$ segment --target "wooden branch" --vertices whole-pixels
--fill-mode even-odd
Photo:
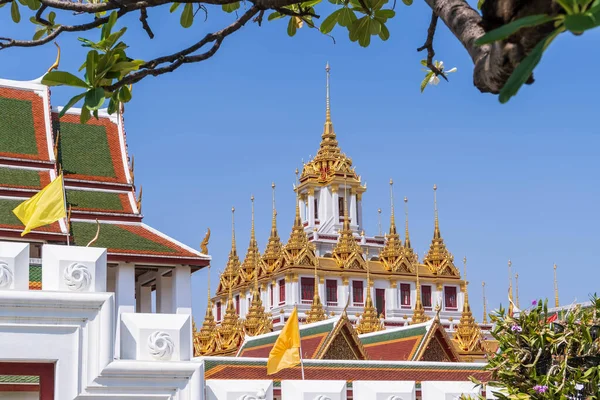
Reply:
[[[140,17],[139,19],[142,24],[143,29],[147,32],[148,36],[152,39],[154,38],[154,34],[151,29],[149,25],[147,20],[148,16],[147,13],[146,8],[142,8],[140,11]]]
[[[437,76],[441,75],[448,82],[447,76],[435,66],[433,59],[435,55],[435,52],[433,46],[433,40],[435,33],[437,24],[438,16],[433,11],[428,31],[427,38],[423,46],[420,47],[416,50],[419,52],[423,50],[427,49],[427,67]]]

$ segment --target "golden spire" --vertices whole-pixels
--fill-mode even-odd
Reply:
[[[311,323],[321,321],[327,318],[320,298],[318,289],[319,281],[317,272],[318,266],[318,257],[314,267],[314,290],[313,301],[310,310],[306,314],[306,323]]]
[[[519,286],[518,282],[519,274],[517,273],[515,274],[515,278],[516,300],[516,304],[517,308],[520,308],[519,301]]]
[[[285,260],[285,264],[290,265],[316,265],[316,259],[314,245],[309,241],[304,229],[300,215],[300,210],[299,206],[300,200],[300,194],[298,184],[298,171],[296,168],[296,183],[295,187],[296,195],[296,209],[294,222],[290,236],[286,244],[283,249]]]
[[[257,256],[255,256],[254,261],[255,266],[254,279],[254,287],[252,291],[252,297],[250,309],[249,309],[244,322],[244,329],[246,334],[250,336],[254,336],[266,333],[272,331],[272,322],[271,315],[266,313],[262,302],[259,290],[258,278],[259,270],[259,260]]]
[[[487,307],[485,291],[485,283],[486,282],[482,281],[482,285],[483,303],[483,323],[486,324],[488,323],[487,314]]]
[[[454,337],[459,347],[459,351],[463,353],[479,353],[483,350],[480,342],[481,334],[479,326],[476,323],[471,311],[469,303],[468,294],[467,267],[467,260],[465,256],[463,259],[464,265],[464,278],[465,290],[462,314],[459,323],[458,323]]]
[[[557,266],[558,265],[554,264],[554,281],[555,301],[555,307],[559,307],[560,306],[559,299],[558,285],[557,276]]]
[[[202,327],[199,332],[195,332],[193,340],[194,344],[194,355],[197,356],[208,354],[214,352],[217,346],[216,337],[216,329],[215,331],[216,323],[213,314],[213,304],[211,299],[210,282],[210,264],[207,269],[207,306],[204,321]]]
[[[416,252],[412,249],[410,241],[409,231],[408,208],[408,199],[405,195],[404,199],[405,207],[405,242],[403,247],[403,251],[406,258],[408,260],[413,264],[418,264],[418,256]]]
[[[419,275],[419,269],[418,265],[415,265],[416,273],[416,299],[415,306],[412,318],[410,324],[416,324],[425,322],[430,319],[425,313],[421,298],[421,289]]]
[[[251,282],[252,279],[255,273],[257,273],[256,264],[257,260],[260,259],[260,254],[255,234],[254,201],[254,196],[252,195],[250,199],[251,201],[251,227],[250,242],[242,266],[241,271],[244,282]]]
[[[509,306],[508,311],[510,316],[512,316],[514,312],[513,301],[513,296],[512,275],[512,271],[511,266],[512,268],[512,263],[510,259],[508,261],[508,266],[509,286]]]
[[[232,241],[231,248],[226,266],[220,278],[221,288],[222,292],[223,291],[228,289],[236,284],[238,280],[238,276],[240,268],[240,263],[236,248],[235,229],[235,217],[234,219],[235,208],[233,207],[231,208],[232,216]]]
[[[350,224],[347,207],[347,176],[344,174],[344,189],[345,193],[344,212],[344,219],[343,228],[340,230],[337,244],[334,247],[332,253],[338,267],[342,269],[364,269],[365,263],[362,254],[362,248],[358,245],[350,228]]]
[[[217,337],[218,351],[223,353],[232,352],[240,346],[244,338],[244,333],[242,321],[240,320],[233,303],[234,304],[231,285],[228,289],[228,300],[223,321],[220,326],[216,328]]]
[[[385,269],[390,272],[412,272],[411,263],[403,262],[403,246],[399,235],[396,230],[394,209],[393,186],[393,181],[391,178],[389,182],[390,186],[390,201],[391,205],[390,224],[389,232],[386,236],[385,244],[379,256],[379,257],[383,264]]]
[[[271,233],[264,253],[262,259],[263,272],[267,274],[271,274],[282,266],[284,260],[283,251],[283,247],[277,231],[276,222],[277,211],[275,205],[275,183],[272,183],[272,203],[273,209]]]
[[[331,151],[332,150],[338,153],[340,152],[333,127],[331,118],[330,101],[330,67],[328,62],[325,69],[326,71],[326,119],[323,132],[322,137],[321,147],[319,151],[322,149],[327,148]]]
[[[382,232],[381,217],[381,212],[382,212],[381,208],[378,208],[378,220],[379,236],[382,236]]]
[[[439,225],[437,202],[437,185],[433,185],[434,195],[434,235],[428,252],[425,256],[423,262],[429,269],[433,273],[437,275],[459,276],[458,270],[453,263],[453,256],[447,249],[441,236]]]
[[[367,278],[366,298],[363,312],[355,328],[358,334],[370,333],[384,329],[382,321],[379,319],[377,310],[374,306],[371,295],[371,286],[368,250],[367,248],[366,260]]]

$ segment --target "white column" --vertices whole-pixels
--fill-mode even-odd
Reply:
[[[297,280],[291,282],[291,303],[292,305],[299,304],[299,299],[298,290],[299,292],[298,286],[298,282]]]
[[[145,313],[151,313],[151,296],[152,290],[151,286],[141,286],[139,291],[138,292],[140,296],[140,302],[139,300],[140,307],[140,311],[138,312]]]
[[[172,309],[175,314],[185,314],[192,315],[191,285],[191,266],[178,266],[172,270]]]
[[[156,283],[156,307],[157,313],[172,313],[171,277],[166,276],[162,275],[159,270],[159,274],[157,274]]]
[[[348,301],[349,289],[349,280],[348,283],[344,284],[343,279],[338,287],[339,296],[338,297],[338,306],[344,307],[345,306],[347,301]],[[351,302],[350,301],[350,306],[352,306]]]
[[[340,223],[339,216],[339,188],[336,186],[332,186],[332,200],[333,204],[332,205],[334,222],[335,224],[339,224]]]
[[[122,313],[134,313],[136,308],[135,289],[135,267],[133,264],[125,263],[119,263],[116,268],[115,275],[115,293],[116,323],[115,350],[114,358],[119,359],[120,357],[120,319]]]
[[[353,225],[357,225],[356,199],[356,195],[357,194],[353,193],[350,196],[349,213],[351,220],[351,224]]]
[[[358,226],[358,230],[361,230],[362,220],[363,222],[362,215],[362,198],[361,194],[357,194],[357,203],[356,207],[357,211],[357,219],[354,223]]]
[[[314,199],[314,191],[311,187],[311,189],[309,189],[308,200],[308,217],[307,219],[309,223],[309,226],[314,226],[315,224],[315,220]]]
[[[305,202],[300,198],[301,199],[298,199],[299,202],[301,219],[303,222],[308,220],[307,215],[307,211]]]

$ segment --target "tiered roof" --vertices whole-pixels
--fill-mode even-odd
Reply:
[[[67,204],[70,211],[69,230],[63,220],[34,230],[25,238],[36,241],[65,243],[69,233],[73,244],[85,246],[95,237],[99,227],[99,238],[90,245],[108,248],[108,262],[131,262],[155,264],[191,265],[195,269],[207,265],[211,258],[142,223],[141,204],[141,189],[137,199],[133,173],[133,164],[129,162],[122,116],[110,116],[100,109],[99,119],[92,119],[86,124],[79,124],[79,110],[73,108],[59,120],[58,109],[51,110],[49,89],[40,83],[0,80],[0,237],[19,237],[24,227],[12,212],[17,205],[35,194],[63,172]]]

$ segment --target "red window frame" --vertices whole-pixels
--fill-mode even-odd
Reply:
[[[456,310],[458,309],[457,300],[457,288],[454,286],[448,286],[444,287],[444,292],[445,308],[449,310]]]
[[[353,304],[356,305],[363,305],[364,303],[364,296],[363,281],[355,280],[356,281],[352,281]]]
[[[410,308],[411,306],[411,285],[406,283],[402,283],[401,285],[400,283],[400,294],[401,308]]]
[[[221,303],[220,301],[216,303],[216,316],[217,321],[221,321]]]
[[[345,206],[344,201],[345,200],[343,196],[339,196],[341,197],[338,197],[338,215],[339,217],[343,217],[344,215],[344,210]]]
[[[240,297],[241,296],[237,295],[235,297],[235,306],[236,314],[240,315]]]
[[[285,304],[285,279],[280,279],[279,282],[279,303],[280,305]]]
[[[386,310],[385,303],[385,289],[381,288],[376,288],[375,291],[375,301],[378,314],[379,315],[383,314],[384,318],[386,314],[385,308]]]
[[[333,306],[337,305],[338,299],[337,291],[338,287],[338,283],[337,280],[331,279],[327,279],[326,282],[326,301],[327,305],[331,305]]]
[[[308,303],[308,304],[312,303],[313,296],[314,292],[314,286],[315,282],[314,278],[310,277],[301,277],[300,282],[301,280],[301,302],[305,304]]]
[[[432,307],[432,297],[431,286],[427,285],[423,285],[425,286],[421,286],[421,295],[423,307],[427,309],[431,309]]]

